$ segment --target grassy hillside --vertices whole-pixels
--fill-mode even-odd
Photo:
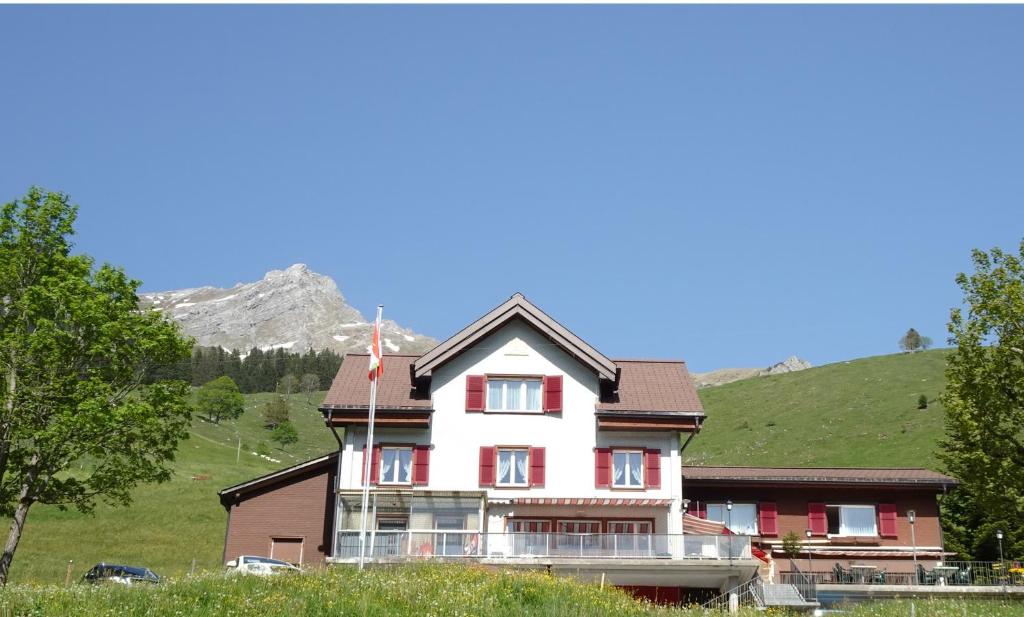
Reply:
[[[803,466],[905,466],[936,467],[936,442],[942,436],[944,411],[937,399],[945,384],[944,371],[947,349],[927,352],[870,357],[776,376],[760,377],[699,390],[708,418],[703,429],[683,454],[688,463],[724,465]],[[917,410],[917,399],[922,393],[930,399],[927,410]]]
[[[12,577],[14,581],[63,582],[68,560],[74,560],[73,571],[76,578],[100,561],[147,565],[162,576],[188,573],[194,558],[197,569],[219,567],[227,515],[215,495],[219,489],[336,449],[336,444],[316,408],[323,396],[321,391],[307,403],[305,395],[292,395],[291,418],[299,433],[300,442],[283,451],[269,442],[269,431],[262,427],[259,406],[270,394],[246,395],[246,413],[237,421],[227,421],[214,425],[198,417],[194,419],[191,438],[180,445],[173,478],[169,483],[142,487],[136,490],[134,504],[128,508],[100,506],[93,517],[38,504],[30,511],[26,528],[12,567]],[[269,445],[272,462],[252,453],[261,441]],[[239,436],[245,447],[238,457],[237,446]],[[192,480],[194,476],[209,476],[202,480]]]

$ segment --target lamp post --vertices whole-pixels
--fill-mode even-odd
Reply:
[[[998,541],[1000,562],[1000,566],[1001,568],[1004,560],[1002,542],[1003,538],[1003,532],[1001,529],[996,531],[996,536]]]
[[[809,564],[809,576],[813,577],[813,560],[812,553],[810,545],[810,541],[813,535],[813,531],[809,528],[805,530],[805,534],[808,540],[807,546],[806,548],[808,556]]]
[[[732,565],[733,551],[732,541],[732,537],[733,533],[731,529],[731,513],[733,506],[732,500],[727,500],[726,504],[727,512],[728,525],[729,537],[729,542],[728,546],[730,566]]]
[[[916,544],[916,534],[915,530],[916,514],[915,510],[909,510],[907,513],[907,518],[911,528],[912,542],[912,555],[915,574],[917,571]]]
[[[683,512],[682,515],[682,526],[681,528],[682,534],[685,534],[685,518],[688,512],[689,505],[690,503],[690,499],[685,499],[685,497],[682,501]]]

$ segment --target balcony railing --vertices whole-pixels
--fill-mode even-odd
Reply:
[[[581,559],[617,559],[722,560],[751,558],[750,537],[734,535],[628,534],[511,533],[481,533],[474,531],[410,530],[406,531],[368,531],[366,538],[366,555],[370,558],[485,558],[489,559],[543,557]],[[360,551],[359,530],[343,530],[338,532],[335,550],[335,559],[357,559]]]
[[[908,585],[971,586],[1024,586],[1024,568],[1011,562],[959,561],[946,561],[929,568],[919,565],[915,571],[888,571],[884,569],[872,570],[834,567],[830,571],[809,573],[781,572],[781,582],[788,583],[800,578],[809,578],[818,584],[853,584]]]

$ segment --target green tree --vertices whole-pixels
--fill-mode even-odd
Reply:
[[[290,421],[285,420],[277,425],[273,430],[270,437],[272,441],[276,442],[283,448],[288,445],[298,442],[298,435],[297,431]]]
[[[795,532],[791,530],[784,535],[782,539],[782,550],[785,555],[791,559],[796,559],[802,550],[801,539]]]
[[[911,352],[918,351],[923,349],[923,338],[914,328],[910,328],[898,342],[900,349],[906,352]]]
[[[0,471],[0,511],[11,518],[10,531],[0,559],[0,583],[5,584],[31,506],[39,502],[91,512],[98,501],[117,505],[131,503],[131,491],[138,483],[166,481],[179,440],[186,438],[191,412],[187,403],[188,385],[180,381],[146,380],[148,371],[189,359],[191,343],[156,311],[138,310],[138,281],[128,278],[121,269],[105,264],[97,268],[90,256],[70,254],[76,210],[66,195],[32,187],[24,197],[4,205],[0,214]]]
[[[1005,531],[1008,556],[1022,557],[1024,534],[1024,430],[1024,244],[1022,240],[1018,256],[995,248],[988,252],[973,251],[974,274],[958,274],[956,281],[963,292],[966,309],[953,308],[949,324],[950,341],[956,348],[948,357],[946,370],[947,386],[940,398],[947,412],[945,434],[939,456],[949,472],[961,481],[961,486],[943,504],[951,546],[963,555],[981,559],[993,559],[995,544],[988,539],[998,524]]]
[[[263,405],[262,414],[266,428],[274,429],[282,423],[289,421],[289,416],[290,408],[287,398],[277,395],[272,397]]]
[[[196,394],[197,406],[197,411],[204,413],[213,422],[219,424],[221,419],[236,419],[244,413],[244,398],[234,380],[225,375],[217,378],[205,384],[198,389]]]
[[[310,404],[312,393],[319,388],[320,381],[319,376],[314,373],[307,373],[302,376],[300,384],[300,388],[306,395],[306,402]]]
[[[299,378],[296,375],[289,373],[280,378],[277,385],[277,392],[289,396],[299,390],[300,382]]]

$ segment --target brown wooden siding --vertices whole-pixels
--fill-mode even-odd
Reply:
[[[302,539],[302,561],[306,564],[322,564],[331,551],[331,534],[335,509],[332,491],[336,474],[336,459],[329,459],[329,463],[315,467],[300,474],[241,495],[231,503],[224,552],[224,562],[244,555],[271,556],[273,538]]]

